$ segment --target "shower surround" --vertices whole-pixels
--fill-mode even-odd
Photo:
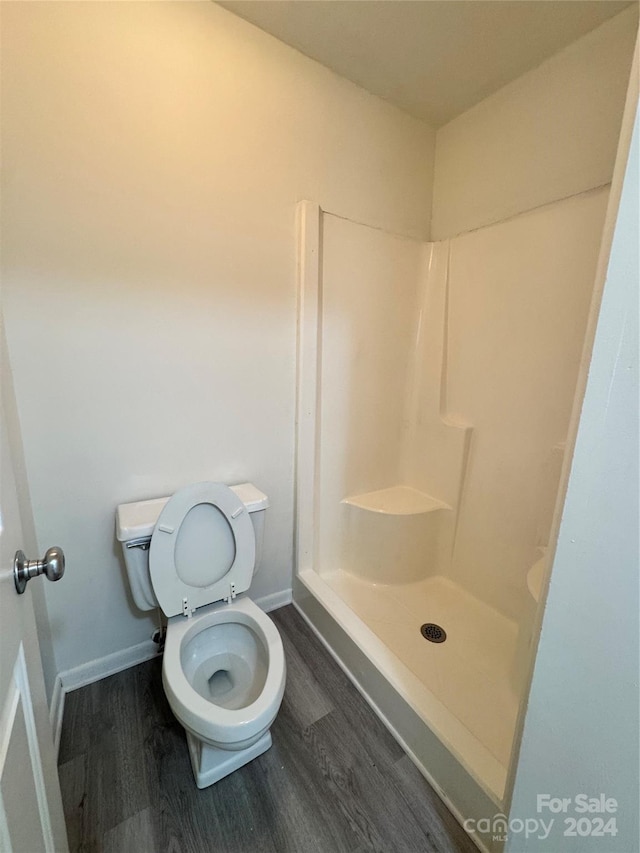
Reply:
[[[299,206],[299,370],[297,486],[297,604],[458,814],[503,807],[518,713],[530,661],[529,648],[583,342],[608,191],[590,191],[446,241],[429,243],[398,236],[332,214],[307,201]],[[422,738],[414,720],[409,727],[426,752],[421,754],[375,692],[388,688],[424,726]],[[429,643],[419,630],[424,623],[438,623],[448,634],[444,643]],[[337,624],[361,654],[360,663],[335,645]],[[468,787],[449,781],[448,757],[468,777]]]

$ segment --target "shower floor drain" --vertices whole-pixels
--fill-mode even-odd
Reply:
[[[445,641],[447,636],[445,630],[440,626],[434,623],[426,623],[422,625],[420,630],[423,637],[429,641],[435,643],[441,643]]]

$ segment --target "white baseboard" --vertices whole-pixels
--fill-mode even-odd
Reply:
[[[118,651],[62,672],[58,676],[61,681],[63,691],[67,693],[90,684],[155,657],[158,653],[158,645],[151,640],[147,640],[134,646]]]
[[[292,589],[290,588],[285,590],[270,594],[253,600],[264,612],[269,612],[292,603]]]
[[[50,721],[56,757],[58,755],[66,694],[155,657],[158,653],[158,645],[151,640],[148,640],[129,648],[121,650],[59,673],[55,680],[50,706]]]
[[[151,639],[133,646],[113,653],[59,673],[56,679],[51,705],[52,709],[61,701],[57,694],[70,692],[90,684],[155,657],[158,652],[158,646]],[[257,605],[267,613],[292,602],[292,589],[286,589],[254,600]],[[53,720],[53,709],[51,713]]]
[[[134,646],[113,653],[59,673],[56,678],[50,705],[50,720],[56,755],[58,755],[66,693],[76,690],[153,658],[158,654],[158,645],[150,639]],[[292,589],[287,589],[255,599],[255,603],[265,612],[269,612],[292,602]]]

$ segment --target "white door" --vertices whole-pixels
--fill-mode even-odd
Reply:
[[[32,604],[32,585],[48,582],[43,576],[30,580],[24,594],[17,595],[13,578],[13,560],[15,551],[25,547],[22,535],[16,477],[7,427],[8,408],[12,405],[10,376],[4,343],[0,340],[2,403],[0,407],[0,436],[1,444],[0,469],[0,853],[35,853],[68,850],[61,798]],[[42,555],[26,554],[32,560]],[[4,334],[0,317],[0,338]]]

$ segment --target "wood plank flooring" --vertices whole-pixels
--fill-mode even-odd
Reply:
[[[333,853],[476,853],[476,847],[294,609],[291,605],[271,614],[283,638],[288,670],[283,704],[272,729],[273,747],[266,753],[208,789],[198,790],[194,783],[184,732],[172,715],[162,690],[160,658],[140,665],[67,695],[59,758],[59,769],[71,852],[90,853]]]

